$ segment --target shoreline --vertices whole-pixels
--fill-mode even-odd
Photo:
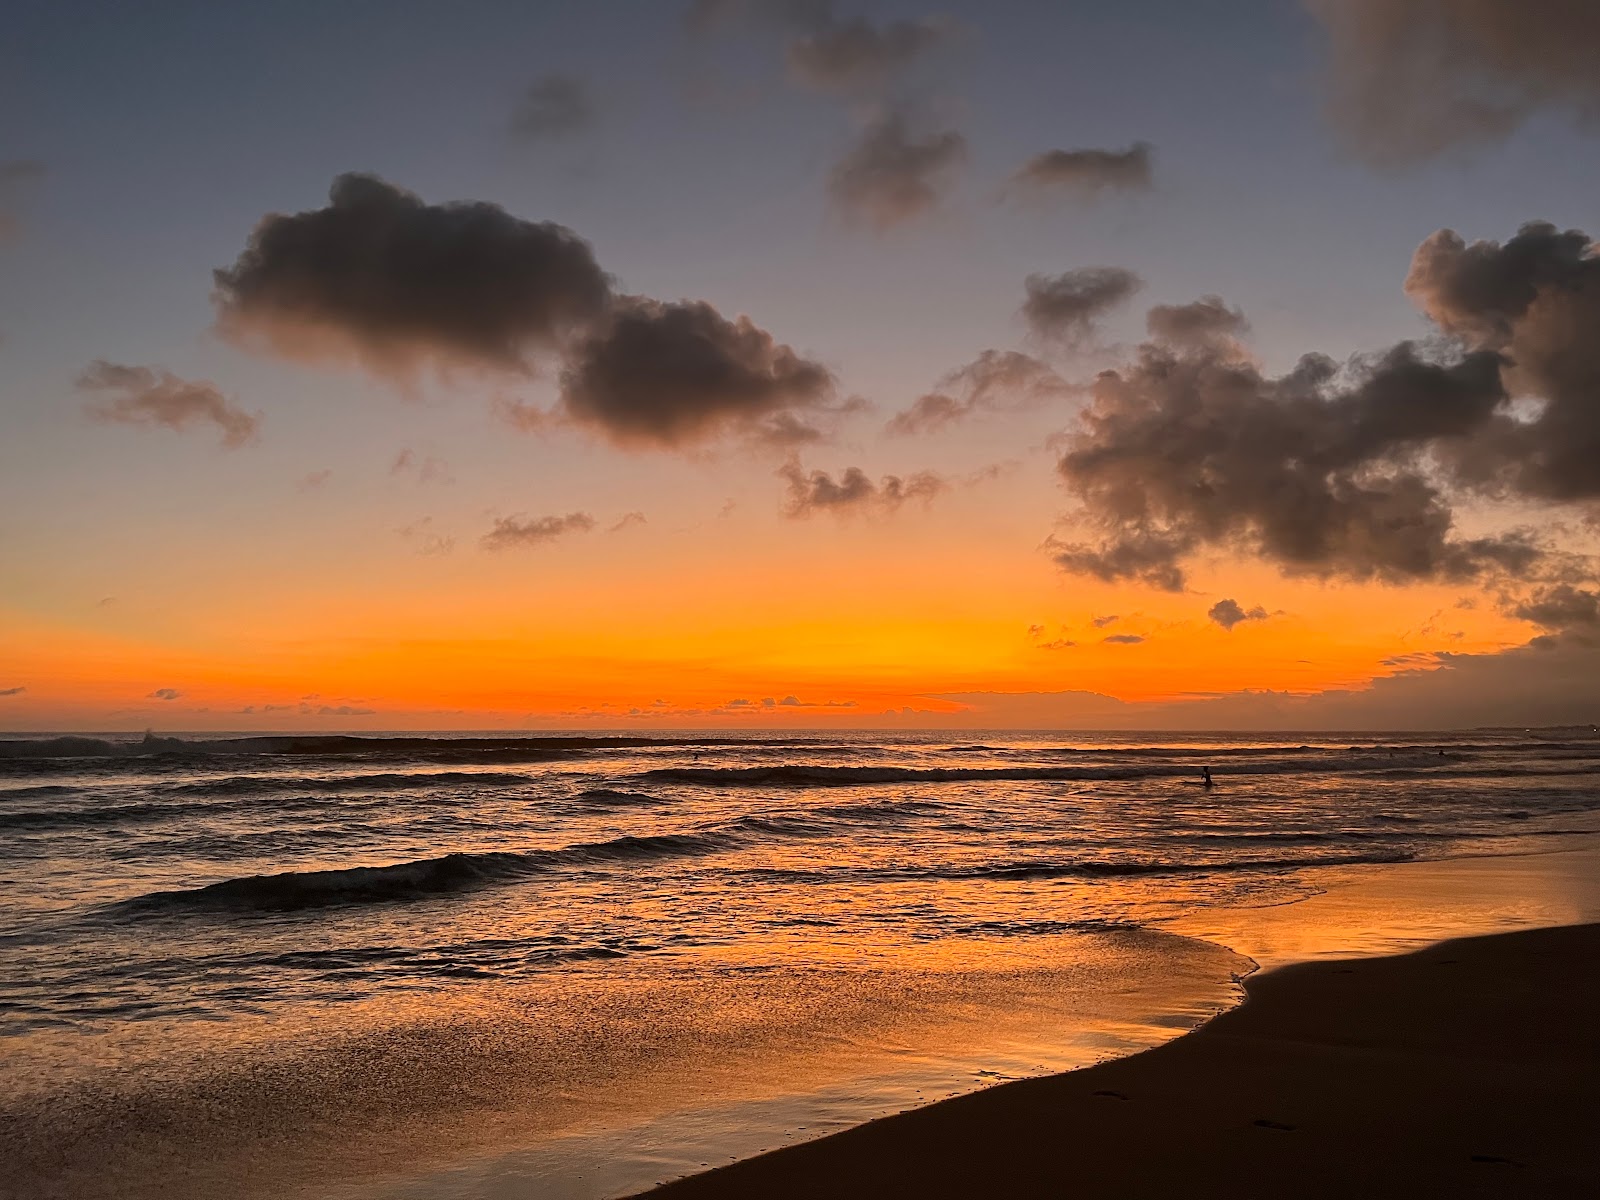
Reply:
[[[1600,1120],[1600,1033],[1591,1020],[1600,1007],[1600,924],[1577,924],[1447,940],[1390,957],[1311,961],[1255,972],[1242,981],[1246,1000],[1170,1043],[1131,1056],[1070,1072],[1011,1082],[866,1123],[815,1141],[792,1145],[640,1193],[659,1200],[717,1200],[722,1197],[1047,1195],[1305,1195],[1591,1196],[1600,1193],[1600,1164],[1586,1148]]]

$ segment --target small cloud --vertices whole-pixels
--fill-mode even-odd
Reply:
[[[1031,274],[1025,278],[1026,298],[1022,306],[1022,313],[1033,333],[1040,338],[1054,341],[1068,347],[1081,347],[1093,340],[1099,319],[1131,298],[1143,285],[1141,278],[1132,271],[1119,267],[1099,266],[1070,270],[1054,276]]]
[[[1107,191],[1143,191],[1152,187],[1151,145],[1137,142],[1123,150],[1096,149],[1052,150],[1036,155],[1015,172],[1010,181],[1012,193],[1040,196],[1066,193],[1087,200],[1095,200]]]
[[[559,417],[550,411],[510,396],[497,396],[492,402],[492,410],[495,417],[513,428],[525,433],[537,433],[546,431],[559,423]]]
[[[1044,634],[1046,627],[1042,624],[1033,624],[1028,627],[1027,634],[1030,639],[1036,639]]]
[[[1127,645],[1139,644],[1146,640],[1143,636],[1128,634],[1118,634],[1105,637],[1101,640],[1106,644]]]
[[[1230,631],[1239,624],[1249,621],[1266,620],[1270,615],[1263,607],[1257,606],[1247,611],[1234,600],[1230,598],[1220,601],[1211,607],[1208,613],[1208,617],[1226,630]]]
[[[326,485],[333,475],[333,471],[329,469],[323,469],[306,474],[300,479],[297,485],[300,491],[309,491],[319,489]]]
[[[1070,648],[1077,646],[1076,641],[1065,639],[1059,639],[1046,643],[1041,643],[1036,646],[1037,649],[1045,651],[1055,651]]]
[[[531,519],[522,515],[496,519],[492,529],[479,540],[484,549],[498,551],[514,547],[540,545],[572,532],[587,532],[595,526],[595,519],[586,512],[573,512],[560,516],[554,515]]]
[[[729,700],[724,707],[733,708],[751,707],[753,701],[743,698]]]
[[[172,688],[160,688],[150,692],[146,698],[159,700],[168,702],[177,700],[182,694],[179,690]]]
[[[647,523],[647,519],[643,513],[638,511],[633,511],[627,513],[607,529],[607,533],[618,533],[635,526]]]
[[[1045,363],[1022,352],[987,349],[969,363],[947,373],[935,384],[935,390],[918,398],[911,407],[893,416],[885,427],[889,434],[905,435],[936,431],[976,413],[1025,411],[1074,394],[1078,391]]]
[[[1120,614],[1110,614],[1108,615],[1098,616],[1092,619],[1092,623],[1095,628],[1106,628],[1120,619]]]
[[[346,705],[333,706],[323,705],[317,711],[318,715],[325,716],[359,716],[372,715],[377,711],[373,709]]]
[[[795,38],[788,47],[786,57],[791,76],[798,82],[820,91],[847,94],[871,93],[924,56],[949,41],[957,31],[952,23],[935,18],[891,21],[880,26],[862,18],[842,21],[829,15],[812,30]]]
[[[455,546],[455,538],[435,531],[433,527],[433,519],[430,515],[397,530],[400,538],[412,546],[416,554],[433,557],[443,556],[452,553]]]
[[[1414,670],[1431,669],[1442,664],[1446,657],[1434,652],[1413,652],[1390,656],[1383,659],[1380,665],[1405,670]]]
[[[187,381],[159,368],[124,365],[97,359],[77,380],[79,390],[115,393],[108,401],[88,405],[87,412],[95,420],[108,423],[161,426],[180,431],[199,424],[210,423],[220,430],[222,446],[234,450],[252,441],[259,433],[260,417],[237,408],[214,384],[202,381]]]
[[[950,129],[921,136],[912,133],[903,114],[889,113],[872,122],[863,132],[857,144],[837,163],[830,175],[829,190],[833,202],[846,219],[882,232],[936,209],[952,174],[966,161],[967,145],[961,134]]]
[[[0,689],[0,696],[13,696],[23,694],[27,690],[25,686],[14,686],[9,688]]]
[[[931,472],[918,472],[906,478],[890,475],[875,483],[858,467],[847,467],[837,479],[823,471],[812,471],[808,475],[797,462],[790,461],[777,473],[788,482],[788,499],[784,512],[791,518],[807,517],[821,510],[842,514],[873,509],[892,512],[909,500],[929,501],[947,487],[945,481]]]
[[[450,476],[446,462],[433,456],[419,457],[410,448],[404,448],[397,454],[390,467],[390,474],[396,476],[404,476],[412,478],[419,484],[438,483],[445,484],[454,483],[454,478]]]
[[[514,134],[529,141],[566,138],[585,131],[595,123],[597,107],[588,84],[582,78],[552,72],[533,82],[524,92],[512,116],[511,127]]]

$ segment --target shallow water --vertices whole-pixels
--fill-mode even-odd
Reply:
[[[639,738],[281,738],[0,742],[0,1086],[0,1120],[18,1141],[9,1183],[24,1194],[275,1194],[508,1195],[600,1196],[726,1157],[1014,1075],[1067,1068],[1158,1042],[1232,1001],[1246,961],[1196,935],[1257,954],[1294,957],[1296,937],[1256,916],[1325,891],[1364,866],[1554,849],[1600,822],[1600,740],[1590,731],[1436,734],[1418,739],[981,735]],[[1378,917],[1345,912],[1346,932]],[[1219,786],[1192,786],[1203,764]],[[1513,889],[1486,907],[1515,909]]]

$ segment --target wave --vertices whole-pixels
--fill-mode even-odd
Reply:
[[[600,787],[587,789],[575,795],[572,800],[580,803],[607,808],[652,805],[664,803],[664,798],[641,793]]]
[[[458,853],[394,864],[289,872],[233,878],[196,888],[147,893],[111,905],[111,911],[127,915],[215,911],[244,912],[286,912],[339,905],[415,900],[519,881],[564,867],[639,862],[711,854],[732,844],[730,839],[713,833],[630,836],[548,850]]]
[[[523,773],[495,771],[449,771],[445,772],[388,772],[327,776],[293,776],[289,775],[235,776],[167,785],[160,790],[168,794],[232,795],[285,792],[345,792],[407,790],[432,787],[520,785],[533,782],[533,777]]]
[[[513,737],[478,737],[319,735],[258,735],[213,739],[164,736],[148,733],[142,739],[128,740],[75,736],[28,739],[0,739],[0,759],[125,758],[169,757],[190,758],[237,755],[323,757],[406,758],[440,762],[473,761],[516,761],[563,757],[608,748],[776,746],[830,748],[810,738],[738,738],[722,736],[552,735]]]
[[[1124,766],[909,767],[790,764],[756,767],[664,767],[644,771],[635,778],[662,782],[713,787],[830,787],[915,783],[1047,781],[1130,781],[1144,779],[1193,779],[1196,769],[1185,764],[1142,763]],[[1232,776],[1303,774],[1311,770],[1325,774],[1388,772],[1407,767],[1425,774],[1437,774],[1437,768],[1460,760],[1434,754],[1415,756],[1408,764],[1391,757],[1346,758],[1309,764],[1303,759],[1275,758],[1246,763],[1213,773],[1220,783]]]

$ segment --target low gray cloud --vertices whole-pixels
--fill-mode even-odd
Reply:
[[[1565,112],[1586,123],[1600,115],[1600,75],[1594,68],[1594,49],[1600,42],[1600,6],[1584,0],[1544,0],[1518,6],[1499,0],[1305,0],[1329,36],[1329,112],[1347,147],[1372,164],[1391,166],[1432,158],[1450,149],[1501,140],[1542,110]]]
[[[1143,286],[1139,275],[1123,268],[1100,266],[1070,270],[1054,276],[1031,274],[1025,280],[1026,298],[1021,310],[1032,331],[1040,337],[1075,346],[1088,342],[1096,332],[1096,323],[1102,316],[1126,302]]]
[[[819,363],[806,359],[743,316],[729,320],[705,302],[685,301],[669,304],[633,296],[620,305],[605,327],[578,344],[561,375],[563,407],[570,417],[623,445],[673,447],[735,431],[780,442],[794,440],[801,410],[827,410],[835,389],[833,375]]]
[[[903,114],[891,111],[867,125],[855,146],[836,164],[829,177],[829,192],[835,205],[848,221],[864,225],[880,232],[927,214],[937,207],[956,170],[965,162],[967,151],[965,137],[950,129],[921,136],[912,133]]]
[[[1512,615],[1554,631],[1600,630],[1600,592],[1579,588],[1569,584],[1559,584],[1554,586],[1538,589],[1511,607]]]
[[[345,174],[335,178],[326,207],[288,215],[274,214],[261,219],[236,263],[214,272],[217,325],[225,337],[294,358],[317,360],[353,359],[383,374],[407,374],[424,363],[527,371],[532,353],[552,348],[563,334],[601,318],[611,303],[611,285],[586,242],[562,225],[518,219],[496,205],[479,202],[433,204],[372,175]]]
[[[1054,546],[1061,566],[1107,579],[1137,579],[1175,591],[1184,585],[1183,560],[1206,548],[1252,553],[1295,573],[1354,579],[1457,582],[1498,577],[1536,582],[1593,570],[1578,558],[1548,555],[1548,541],[1529,528],[1469,538],[1456,529],[1456,506],[1463,501],[1517,500],[1529,508],[1600,502],[1600,342],[1587,332],[1600,327],[1600,262],[1587,235],[1535,222],[1505,243],[1468,243],[1448,229],[1430,236],[1414,255],[1406,289],[1440,332],[1423,346],[1407,342],[1339,365],[1324,355],[1308,354],[1287,375],[1269,376],[1218,337],[1147,341],[1130,365],[1100,374],[1079,427],[1065,437],[1060,476],[1100,539]]]
[[[0,690],[0,697],[5,697],[19,695],[25,693],[27,690],[25,686],[15,686],[1,689]]]
[[[527,87],[519,100],[511,119],[511,129],[516,136],[530,141],[568,138],[589,129],[596,121],[597,107],[589,85],[582,79],[568,74],[550,73],[536,80]]]
[[[161,368],[124,365],[97,359],[75,382],[80,390],[105,394],[110,398],[90,403],[86,410],[93,419],[101,422],[164,427],[180,431],[200,425],[212,425],[220,432],[222,445],[233,450],[247,444],[259,434],[260,415],[248,413],[231,402],[213,383],[185,380]]]
[[[1095,199],[1107,192],[1147,191],[1153,183],[1152,160],[1153,149],[1148,143],[1137,142],[1123,150],[1089,148],[1045,151],[1028,160],[1011,176],[1010,189],[1013,195],[1058,196],[1080,199]]]
[[[1108,627],[1121,619],[1119,614],[1107,614],[1105,615],[1097,616],[1092,619],[1091,623],[1095,628],[1100,629]]]
[[[1103,637],[1102,642],[1106,644],[1121,645],[1133,645],[1142,643],[1146,640],[1143,636],[1130,634],[1115,634]]]
[[[568,534],[586,532],[594,528],[596,521],[590,514],[583,512],[572,512],[564,515],[552,515],[536,518],[519,515],[496,519],[490,531],[482,536],[479,543],[484,549],[495,551],[542,545]]]
[[[1080,391],[1045,363],[1024,353],[989,349],[982,352],[977,358],[940,378],[935,391],[922,395],[907,409],[893,416],[885,427],[888,433],[902,435],[933,432],[981,412],[1017,411],[1037,407],[1076,394]]]
[[[1219,601],[1208,610],[1208,617],[1227,631],[1232,631],[1237,625],[1249,621],[1266,620],[1270,614],[1262,607],[1257,605],[1246,611],[1235,599],[1228,598]]]
[[[168,687],[154,689],[146,698],[170,702],[179,699],[182,694],[179,690]]]
[[[1249,330],[1249,324],[1242,311],[1226,304],[1218,295],[1208,295],[1187,304],[1154,306],[1147,312],[1147,328],[1151,338],[1172,345],[1198,348],[1231,346]]]
[[[947,488],[945,481],[931,472],[919,472],[907,477],[888,475],[876,483],[858,467],[848,467],[836,477],[826,472],[814,470],[808,473],[797,462],[789,462],[778,473],[787,483],[788,496],[784,512],[790,518],[804,518],[819,512],[842,514],[870,511],[891,512],[910,500],[928,501]]]

